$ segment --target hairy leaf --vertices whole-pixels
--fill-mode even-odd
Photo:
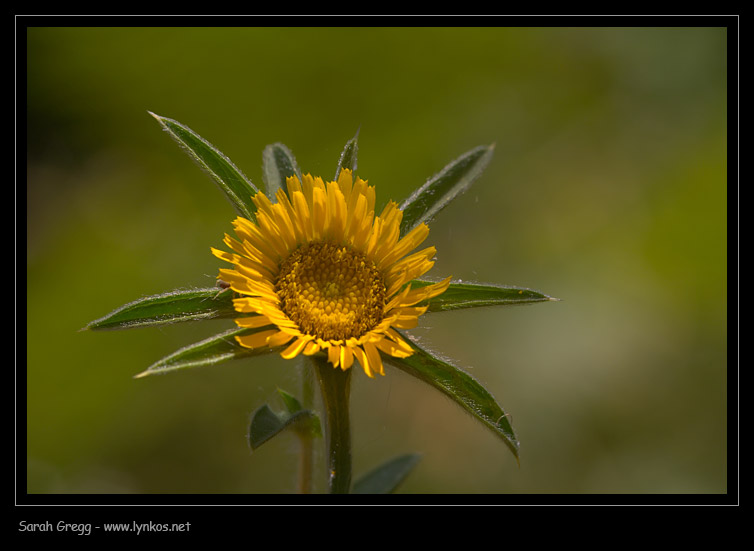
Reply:
[[[439,296],[433,298],[428,301],[428,312],[436,312],[469,308],[489,306],[510,305],[517,305],[559,300],[533,290],[517,287],[473,283],[451,282],[447,290]],[[412,280],[412,288],[419,288],[435,283],[431,281],[419,280]]]
[[[400,205],[400,209],[404,211],[401,226],[401,234],[404,235],[420,223],[427,222],[459,195],[467,190],[474,181],[479,177],[490,161],[494,150],[494,145],[480,146],[466,153],[450,163],[418,189]]]
[[[306,430],[312,419],[316,418],[316,414],[309,410],[299,410],[294,413],[288,413],[278,414],[272,411],[269,405],[265,404],[254,412],[249,427],[249,443],[252,450],[258,449],[261,445],[280,433],[287,428],[296,428],[297,425],[301,425],[303,430]]]
[[[414,351],[412,355],[406,358],[398,358],[385,355],[384,361],[421,380],[445,394],[501,438],[518,459],[519,442],[505,412],[492,395],[479,382],[464,371],[441,359],[437,358],[411,340],[407,339]]]
[[[268,354],[279,351],[282,347],[272,349],[265,347],[253,349],[242,347],[234,337],[246,335],[269,329],[268,327],[254,329],[242,328],[234,328],[180,349],[155,363],[134,377],[140,378],[145,376],[188,368],[215,365],[226,361]]]
[[[337,181],[340,173],[343,168],[349,169],[353,172],[355,172],[357,168],[358,144],[358,130],[356,135],[346,143],[338,162],[334,180]]]
[[[186,126],[172,119],[160,116],[149,112],[186,152],[193,159],[204,169],[217,184],[224,193],[239,215],[251,220],[255,219],[254,215],[256,208],[251,200],[252,196],[260,191],[230,160],[213,145]]]
[[[263,152],[263,167],[264,179],[266,186],[266,192],[269,198],[273,199],[278,189],[282,189],[286,190],[286,178],[296,175],[300,183],[302,180],[302,173],[291,151],[283,143],[277,143],[266,146]]]
[[[386,494],[393,493],[418,463],[421,458],[421,454],[407,454],[392,459],[369,472],[354,483],[352,493],[357,494]]]
[[[121,329],[187,321],[233,317],[237,316],[232,303],[232,292],[228,289],[224,290],[215,287],[185,290],[177,290],[157,295],[148,296],[129,303],[115,310],[109,314],[88,324],[84,329],[98,330],[109,329]]]

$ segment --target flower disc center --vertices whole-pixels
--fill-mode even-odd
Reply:
[[[292,253],[281,265],[276,287],[283,312],[296,323],[302,332],[326,340],[344,340],[361,336],[373,328],[381,321],[386,301],[386,290],[384,282],[374,263],[363,254],[346,247],[324,242],[313,242],[304,245]]]

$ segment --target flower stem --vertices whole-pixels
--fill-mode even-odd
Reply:
[[[311,430],[298,431],[300,449],[298,475],[298,483],[299,493],[304,494],[310,494],[312,490],[313,450],[313,439]],[[300,362],[302,389],[301,395],[302,399],[302,407],[305,409],[313,409],[313,374],[307,362]]]
[[[349,404],[351,373],[350,369],[345,371],[334,367],[323,357],[312,356],[322,396],[325,412],[325,424],[328,470],[328,485],[330,493],[349,493],[351,480],[351,450]]]
[[[299,477],[298,481],[300,494],[310,494],[312,483],[312,462],[313,452],[312,439],[310,435],[301,434],[299,437],[300,452],[299,461]]]

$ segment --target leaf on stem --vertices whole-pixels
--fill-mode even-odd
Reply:
[[[337,181],[340,173],[343,168],[349,169],[353,172],[355,172],[357,168],[358,144],[358,136],[359,132],[357,129],[355,136],[347,142],[340,156],[337,167],[334,180]]]
[[[280,396],[287,411],[288,415],[298,414],[300,411],[304,411],[304,408],[299,400],[295,397],[282,389],[278,389],[278,393]],[[311,411],[311,422],[307,424],[305,423],[298,426],[299,430],[308,431],[309,436],[321,437],[322,435],[321,427],[318,415]]]
[[[560,300],[533,290],[524,288],[486,284],[451,282],[447,290],[440,295],[428,301],[428,312],[436,312],[469,308],[490,306],[511,305],[517,305]],[[420,280],[411,281],[412,290],[436,283],[432,281]]]
[[[203,289],[178,290],[142,298],[120,307],[109,314],[88,324],[83,329],[97,330],[114,329],[122,329],[187,321],[234,317],[237,315],[232,305],[232,293],[229,289],[223,290],[216,288],[201,288]]]
[[[421,459],[421,454],[414,453],[399,456],[379,466],[363,476],[353,484],[352,494],[386,494],[393,493],[404,480]]]
[[[254,329],[242,328],[235,328],[185,347],[156,362],[144,371],[136,375],[135,378],[140,378],[145,376],[188,368],[205,366],[218,364],[226,361],[262,355],[280,351],[282,347],[273,348],[263,347],[252,349],[242,347],[234,337],[247,335],[270,329],[268,327]]]
[[[286,190],[286,178],[296,175],[300,182],[302,181],[302,173],[291,151],[283,143],[276,143],[266,146],[263,152],[263,177],[266,187],[266,193],[270,199],[274,199],[277,190],[281,188]]]
[[[421,223],[429,221],[452,200],[467,190],[474,181],[479,177],[490,161],[494,150],[494,145],[480,146],[469,151],[450,163],[418,189],[400,205],[400,209],[404,212],[401,224],[401,235],[404,235]]]
[[[234,207],[238,214],[250,220],[254,220],[256,208],[251,200],[252,195],[258,193],[259,189],[221,152],[213,145],[186,126],[174,120],[149,112],[170,135],[186,152],[193,159],[204,169],[217,184]]]
[[[286,413],[276,414],[266,403],[254,412],[249,427],[249,433],[248,437],[250,446],[253,451],[257,450],[260,446],[289,427],[298,430],[303,430],[312,431],[313,423],[316,419],[316,426],[319,426],[318,419],[315,413],[309,410],[302,409],[292,413]]]
[[[495,399],[479,382],[462,370],[441,359],[435,357],[407,337],[406,340],[414,350],[414,354],[406,358],[398,358],[385,355],[384,361],[421,380],[445,394],[501,438],[518,459],[519,442],[505,412]]]

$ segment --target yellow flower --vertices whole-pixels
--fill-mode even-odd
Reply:
[[[234,265],[232,269],[221,269],[219,275],[239,296],[233,300],[235,310],[250,315],[235,320],[240,327],[262,329],[252,334],[236,337],[241,346],[254,349],[284,347],[280,356],[287,359],[324,352],[334,367],[349,369],[356,358],[368,376],[384,372],[380,351],[394,357],[408,357],[414,352],[395,329],[409,329],[416,326],[426,307],[416,305],[445,291],[451,279],[415,289],[409,283],[432,268],[436,249],[431,247],[409,254],[428,237],[429,228],[421,223],[400,239],[400,225],[403,213],[394,202],[390,201],[379,216],[374,214],[375,188],[344,168],[336,181],[326,182],[307,174],[300,183],[296,176],[287,179],[288,194],[278,189],[275,204],[261,192],[251,198],[257,208],[256,223],[239,216],[233,224],[238,240],[226,234],[224,241],[233,253],[212,248],[213,255]]]

